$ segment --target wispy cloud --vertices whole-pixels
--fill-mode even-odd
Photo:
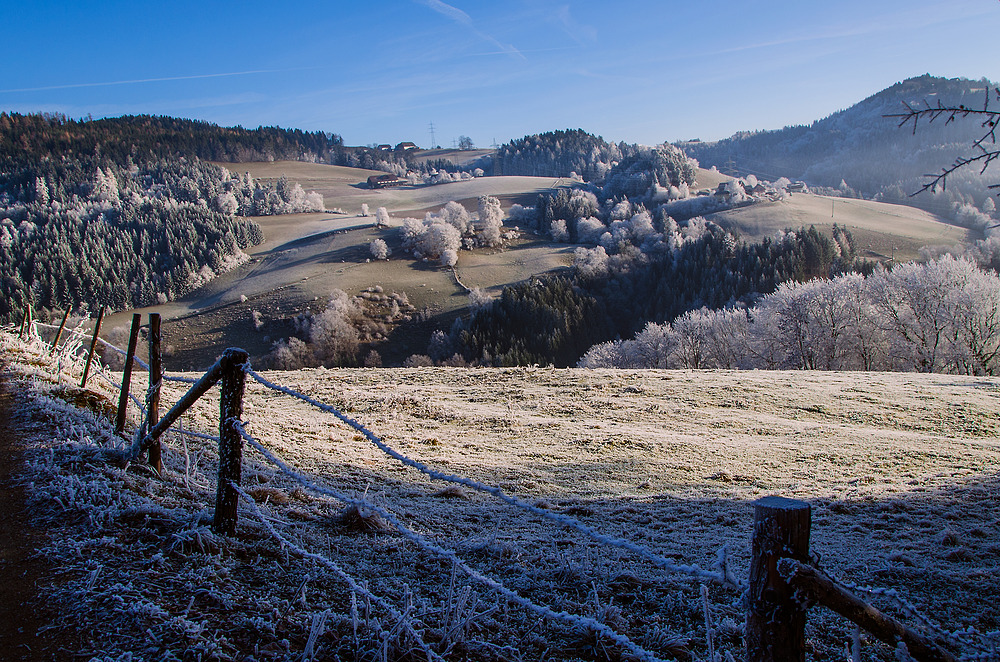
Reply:
[[[557,23],[565,33],[578,43],[582,45],[587,42],[593,42],[597,40],[597,29],[588,25],[584,25],[575,20],[571,15],[569,5],[562,5],[554,12],[554,18]]]
[[[302,68],[259,70],[178,76],[99,82],[79,83],[10,89],[1,89],[0,93],[19,93],[97,87],[116,86],[159,82],[192,80],[276,73],[280,73],[319,68],[317,67],[304,67]]]
[[[510,44],[504,44],[494,37],[484,32],[476,27],[472,18],[465,12],[440,0],[416,0],[417,2],[442,15],[452,21],[469,29],[478,37],[495,45],[501,53],[521,59],[527,59],[516,47]]]

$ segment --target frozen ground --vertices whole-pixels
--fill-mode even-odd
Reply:
[[[806,500],[813,506],[812,550],[827,571],[845,581],[893,589],[946,629],[997,630],[996,587],[1000,581],[1000,380],[994,378],[884,373],[626,371],[435,368],[399,370],[312,370],[265,373],[267,378],[340,408],[404,454],[439,470],[498,487],[548,512],[569,515],[607,536],[622,536],[667,559],[711,569],[725,545],[731,570],[745,581],[753,500],[770,493]],[[395,616],[352,591],[330,566],[303,559],[291,545],[280,546],[245,505],[236,538],[217,537],[206,525],[214,502],[216,454],[213,442],[169,434],[164,479],[110,464],[95,447],[115,445],[106,420],[65,407],[70,400],[100,411],[100,397],[81,396],[38,345],[26,346],[6,334],[2,351],[16,364],[29,447],[33,510],[52,536],[42,553],[63,577],[48,599],[63,603],[66,618],[54,628],[82,627],[92,638],[95,659],[122,659],[128,651],[143,659],[302,659],[309,650],[324,659],[411,659],[426,659],[416,635],[449,660],[632,659],[606,637],[515,607],[448,561],[429,554],[373,516],[345,519],[343,502],[311,492],[281,474],[250,447],[245,450],[244,485],[264,507],[268,523],[296,546],[329,559],[397,610]],[[385,508],[432,543],[456,550],[463,562],[539,604],[598,619],[660,658],[709,660],[705,613],[698,583],[471,490],[434,481],[388,457],[332,416],[249,381],[244,418],[254,437],[316,483]],[[714,649],[741,658],[743,613],[739,590],[708,585],[710,630]],[[853,628],[818,607],[810,612],[809,658],[842,660]],[[214,392],[182,419],[184,429],[216,434],[218,407]],[[893,660],[894,652],[867,641],[865,659]],[[168,407],[182,392],[182,384],[168,383],[163,400]],[[896,614],[893,605],[876,596],[872,600]],[[114,390],[93,388],[112,401]]]

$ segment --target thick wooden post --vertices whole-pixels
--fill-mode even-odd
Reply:
[[[159,421],[160,392],[163,372],[161,346],[161,318],[159,313],[149,313],[148,343],[149,349],[148,355],[149,361],[149,390],[147,400],[147,431],[153,429]],[[149,446],[148,461],[158,475],[162,475],[162,448],[158,438]]]
[[[241,484],[241,470],[243,439],[237,427],[243,412],[243,399],[246,377],[243,368],[248,359],[248,353],[243,349],[230,348],[225,351],[220,360],[222,369],[220,403],[220,441],[217,498],[213,527],[216,532],[231,536],[235,531],[237,520],[237,509],[239,494],[232,486]]]
[[[70,314],[72,309],[71,307],[67,307],[54,340],[53,341],[50,351],[50,355],[56,352]]]
[[[106,310],[106,305],[102,305],[99,311],[98,318],[96,322],[92,339],[81,383],[81,388],[85,388],[87,382],[101,327]]]
[[[19,326],[18,335],[20,339],[24,340],[24,334],[28,319],[28,309],[26,306],[22,315],[22,319]]]
[[[781,558],[791,558],[808,562],[811,509],[807,502],[772,496],[757,500],[754,505],[754,524],[746,632],[748,662],[805,662],[804,630],[806,622],[806,608],[794,599],[794,591],[780,575],[776,566]]]
[[[125,362],[123,370],[121,391],[118,406],[116,418],[115,432],[121,434],[124,430],[128,403],[130,392],[130,386],[135,354],[141,321],[141,314],[135,313],[133,316]]]

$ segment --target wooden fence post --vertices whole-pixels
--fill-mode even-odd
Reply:
[[[806,621],[806,608],[794,599],[794,591],[778,572],[777,565],[780,558],[791,558],[808,562],[811,509],[807,502],[773,496],[760,499],[754,503],[754,522],[746,630],[747,662],[805,662],[804,632]]]
[[[148,355],[149,363],[149,389],[147,401],[147,431],[152,430],[159,421],[159,412],[161,385],[163,373],[161,347],[161,317],[159,313],[150,313],[148,335],[149,351]],[[148,455],[148,461],[158,475],[162,475],[162,448],[158,437],[149,448]]]
[[[118,406],[116,418],[115,432],[120,435],[124,430],[128,403],[130,392],[130,386],[135,354],[141,321],[141,314],[135,312],[133,316],[125,362],[123,370],[121,391]]]
[[[81,388],[85,388],[88,379],[91,366],[103,320],[104,315],[106,311],[106,305],[102,305],[99,311],[99,315],[95,326],[92,340],[81,382]]]
[[[232,486],[241,484],[241,468],[243,439],[237,427],[243,412],[243,399],[246,377],[243,368],[248,359],[248,353],[243,349],[229,348],[223,354],[220,360],[222,369],[220,403],[220,441],[217,498],[213,527],[216,532],[231,536],[235,531],[237,520],[237,509],[239,494]]]
[[[32,312],[30,304],[26,304],[19,333],[21,340],[26,340],[29,335],[32,321]]]
[[[58,348],[58,345],[60,341],[70,314],[73,307],[67,307],[54,340],[53,341],[52,346],[50,350],[50,354],[54,354]]]

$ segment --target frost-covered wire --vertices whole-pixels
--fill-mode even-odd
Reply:
[[[728,573],[718,573],[705,570],[697,565],[678,564],[631,541],[602,534],[576,519],[560,513],[554,513],[507,494],[498,487],[489,486],[468,478],[441,472],[408,457],[392,448],[364,426],[332,406],[316,400],[294,390],[271,382],[252,369],[248,362],[244,368],[245,372],[263,386],[298,399],[334,416],[361,434],[380,450],[401,463],[417,470],[432,478],[457,484],[489,494],[511,505],[577,531],[604,545],[623,549],[636,554],[664,570],[675,572],[702,581],[707,580],[720,585],[743,588],[743,583],[735,584]]]
[[[352,591],[376,604],[387,612],[413,636],[422,650],[428,655],[428,659],[444,662],[443,658],[432,649],[415,630],[405,617],[401,614],[384,599],[374,594],[340,567],[337,563],[319,554],[311,552],[297,545],[277,531],[270,519],[266,517],[252,497],[245,492],[238,486],[231,482],[232,488],[242,497],[263,525],[279,543],[301,557],[310,559],[330,569],[344,581]]]
[[[99,370],[95,373],[105,380],[112,388],[116,389],[120,392],[123,388],[121,384],[112,379],[104,370]],[[139,399],[135,395],[130,392],[128,395],[131,400],[137,407],[144,416],[147,412],[147,409]]]
[[[1000,660],[1000,650],[997,645],[1000,638],[1000,632],[981,633],[973,629],[950,631],[944,629],[919,610],[894,589],[864,586],[834,578],[836,583],[851,591],[880,596],[888,600],[907,616],[918,622],[939,637],[957,648],[976,648],[977,653],[959,656],[960,660],[984,662]]]
[[[213,436],[208,434],[196,432],[180,428],[171,427],[170,431],[177,434],[215,442],[219,442],[220,438],[217,436]]]
[[[542,617],[556,620],[597,633],[613,641],[629,651],[639,659],[651,662],[661,662],[654,654],[644,649],[627,637],[616,632],[603,623],[592,618],[571,614],[565,610],[559,611],[536,603],[507,587],[499,581],[481,573],[464,562],[454,551],[433,543],[407,527],[389,510],[363,499],[358,499],[333,489],[318,484],[296,471],[246,432],[241,422],[235,420],[235,426],[245,441],[289,477],[310,490],[379,514],[403,536],[429,553],[449,561],[471,578],[502,595],[511,602],[519,605]]]
[[[164,373],[162,377],[163,381],[171,382],[175,382],[189,384],[194,384],[199,381],[196,379],[172,375]]]

